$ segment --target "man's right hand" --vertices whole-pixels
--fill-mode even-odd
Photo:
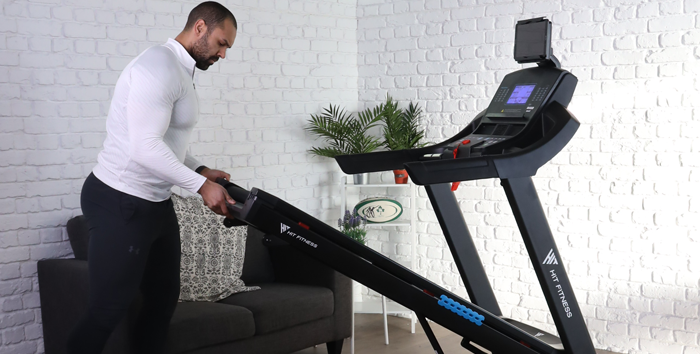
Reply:
[[[225,216],[229,218],[233,218],[228,209],[226,203],[233,205],[236,203],[229,195],[225,188],[219,184],[208,180],[207,179],[198,192],[202,197],[205,205],[217,214]]]

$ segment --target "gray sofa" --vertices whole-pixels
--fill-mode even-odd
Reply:
[[[266,239],[260,231],[249,227],[242,279],[249,285],[259,285],[261,290],[236,294],[216,303],[200,302],[178,303],[169,330],[167,342],[167,354],[218,354],[289,353],[320,344],[326,344],[329,354],[341,354],[343,339],[351,335],[352,300],[350,279],[329,268],[286,245],[264,245]],[[85,310],[88,298],[87,247],[87,229],[83,216],[70,219],[67,228],[76,259],[52,259],[38,261],[38,270],[45,350],[46,354],[64,354],[66,338]],[[113,333],[103,354],[131,354],[131,341],[129,333],[140,307],[140,300],[136,298],[127,316]]]

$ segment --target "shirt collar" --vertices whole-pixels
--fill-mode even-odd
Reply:
[[[175,40],[170,37],[167,42],[163,45],[170,49],[175,54],[179,61],[185,68],[190,75],[193,76],[196,62],[192,57],[187,51],[182,44]]]

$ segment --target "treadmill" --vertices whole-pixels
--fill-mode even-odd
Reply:
[[[226,226],[245,223],[255,227],[414,311],[436,354],[444,354],[426,319],[432,320],[462,337],[461,346],[474,354],[595,354],[594,347],[531,178],[539,168],[561,151],[578,129],[579,123],[567,109],[577,83],[577,77],[562,69],[551,51],[551,22],[543,17],[517,22],[514,55],[518,63],[537,63],[534,67],[519,70],[505,76],[488,107],[460,132],[445,142],[417,149],[337,156],[337,162],[346,174],[406,169],[415,184],[424,185],[468,294],[469,302],[375,251],[349,238],[336,229],[263,190],[253,188],[250,192],[224,180],[219,181],[238,203],[228,207],[235,219],[225,219]],[[508,318],[503,317],[454,194],[459,182],[498,177],[504,189],[560,337]]]

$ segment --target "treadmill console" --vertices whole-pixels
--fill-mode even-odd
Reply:
[[[506,75],[501,83],[487,109],[475,119],[471,132],[446,146],[444,152],[423,155],[423,160],[461,158],[504,153],[522,148],[542,137],[546,133],[547,123],[542,117],[542,109],[554,100],[567,108],[575,89],[577,81],[576,77],[567,71],[561,69],[558,61],[551,53],[551,22],[543,17],[518,22],[516,29],[514,56],[519,63],[537,63],[539,66],[523,69]]]
[[[531,68],[515,72],[508,75],[504,78],[486,111],[486,117],[493,121],[503,121],[524,122],[532,118],[542,104],[548,100],[550,94],[557,85],[560,78],[564,71],[553,69]]]
[[[551,22],[544,17],[519,21],[516,25],[515,41],[513,55],[517,63],[531,63],[535,65],[509,73],[495,89],[490,104],[459,132],[445,141],[421,148],[335,156],[343,172],[350,174],[406,168],[413,181],[418,184],[430,184],[448,181],[462,181],[495,176],[499,177],[532,174],[558,152],[573,135],[579,124],[573,115],[567,110],[578,81],[574,75],[563,69],[551,50]],[[528,158],[515,158],[530,153]]]

